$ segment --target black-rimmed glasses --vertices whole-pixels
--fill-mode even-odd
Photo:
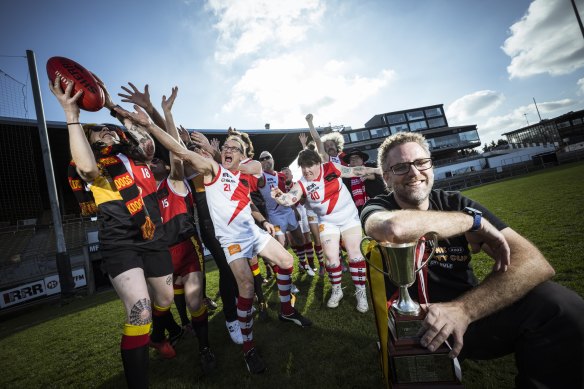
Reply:
[[[265,161],[268,160],[272,158],[271,156],[266,156],[264,157],[260,157],[259,159],[260,163],[261,161]]]
[[[222,151],[229,152],[238,152],[243,153],[243,150],[237,147],[234,147],[223,145],[221,148]]]
[[[421,159],[418,159],[411,162],[405,162],[396,164],[390,167],[391,171],[396,175],[403,175],[409,172],[412,165],[415,166],[418,171],[422,171],[430,169],[433,165],[433,162],[431,158],[425,158]]]

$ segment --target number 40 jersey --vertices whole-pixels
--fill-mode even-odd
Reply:
[[[332,162],[328,162],[321,165],[319,177],[313,181],[309,181],[302,177],[298,182],[310,207],[319,217],[319,222],[324,222],[342,225],[345,221],[350,219],[357,215],[357,211],[350,193],[342,182],[341,173]]]

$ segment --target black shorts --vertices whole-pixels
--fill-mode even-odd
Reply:
[[[112,279],[126,271],[135,268],[139,268],[143,269],[146,278],[153,277],[159,277],[173,274],[173,266],[171,256],[167,248],[161,249],[127,247],[123,248],[102,251],[104,267],[104,269]]]

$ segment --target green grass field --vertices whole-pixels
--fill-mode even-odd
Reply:
[[[376,347],[377,336],[372,311],[362,315],[355,310],[354,289],[347,274],[343,278],[345,296],[338,309],[330,310],[325,307],[330,287],[327,280],[295,275],[295,283],[300,289],[296,307],[314,322],[313,328],[303,329],[277,321],[278,297],[276,288],[272,281],[265,290],[271,308],[269,321],[255,321],[254,335],[258,347],[268,366],[268,371],[260,376],[250,376],[245,367],[240,347],[230,342],[220,308],[210,318],[211,343],[218,360],[218,368],[212,376],[203,377],[198,361],[196,338],[184,338],[177,347],[178,357],[172,360],[162,360],[151,352],[150,379],[152,388],[217,388],[236,387],[243,388],[306,387],[383,388]],[[119,342],[123,321],[123,307],[112,290],[80,299],[63,306],[53,301],[22,312],[0,318],[0,356],[3,364],[0,388],[113,388],[125,386],[119,351]],[[584,297],[584,255],[579,244],[584,232],[584,201],[584,162],[554,168],[506,181],[488,185],[467,191],[467,195],[488,207],[501,218],[536,244],[557,270],[555,280],[575,290]],[[464,383],[467,388],[513,388],[513,356],[489,362],[465,361],[462,366]],[[218,273],[212,262],[208,262],[208,295],[215,298],[218,288]],[[478,255],[473,262],[477,273],[481,278],[489,271],[492,263],[486,256]]]

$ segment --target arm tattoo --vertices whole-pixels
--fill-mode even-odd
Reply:
[[[343,166],[341,167],[340,168],[341,174],[347,175],[345,174],[351,174],[351,168],[349,167]]]
[[[166,280],[166,284],[168,285],[172,285],[173,280],[173,276],[172,275],[168,275],[167,279]]]
[[[152,311],[150,299],[144,298],[135,303],[131,309],[129,315],[129,324],[134,325],[143,325],[151,323]],[[147,312],[147,315],[144,313]]]

